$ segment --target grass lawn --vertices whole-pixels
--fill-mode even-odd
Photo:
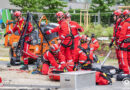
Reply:
[[[105,63],[103,64],[106,65],[113,65],[118,67],[118,60],[117,59],[113,59],[108,57]],[[103,56],[99,56],[98,54],[98,58],[101,62],[102,63],[103,62],[105,57]]]

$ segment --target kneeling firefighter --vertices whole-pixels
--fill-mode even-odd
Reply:
[[[44,53],[43,57],[44,61],[43,59],[44,62],[42,68],[42,74],[47,75],[49,70],[50,65],[54,67],[55,68],[62,70],[63,70],[66,65],[65,57],[64,56],[61,52],[57,44],[52,44],[54,45],[50,46],[50,49]]]
[[[23,42],[23,46],[20,46],[24,48],[23,49],[21,53],[24,53],[22,54],[23,56],[24,66],[21,68],[19,69],[24,70],[28,69],[28,58],[36,59],[39,57],[29,51],[29,45],[30,47],[29,43],[31,40],[29,36],[30,33],[32,32],[33,28],[32,24],[29,22],[27,22],[23,19],[20,11],[16,11],[15,13],[14,11],[14,16],[16,17],[16,21],[17,21],[13,29],[10,29],[4,36],[4,37],[9,34],[11,34],[17,31],[18,31],[19,35],[23,38],[25,38],[23,39],[25,40],[21,39],[23,41],[19,41],[19,42]],[[27,23],[28,23],[28,25],[26,29],[27,29],[25,33],[25,28],[24,28]]]
[[[99,48],[99,44],[97,40],[94,38],[94,34],[92,34],[90,42],[88,42],[87,37],[88,36],[82,35],[81,37],[80,44],[79,48],[85,53],[86,53],[87,57],[88,60],[92,62],[97,62],[98,60],[96,56],[96,55],[93,54],[93,52]]]

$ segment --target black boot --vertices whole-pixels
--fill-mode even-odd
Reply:
[[[24,65],[24,66],[19,69],[21,70],[28,70],[28,65]]]

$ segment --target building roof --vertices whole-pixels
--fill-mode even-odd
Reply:
[[[10,4],[9,0],[0,0],[0,9],[22,9],[19,7],[14,6],[16,5],[10,5]]]

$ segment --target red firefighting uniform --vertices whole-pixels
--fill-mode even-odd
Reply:
[[[66,65],[66,63],[64,55],[59,51],[58,54],[55,55],[53,54],[49,51],[48,51],[44,54],[44,58],[43,56],[44,60],[46,60],[46,62],[44,63],[43,64],[43,68],[42,66],[43,70],[42,68],[42,74],[47,75],[48,74],[49,66],[51,63],[52,67],[53,65],[54,67],[55,68],[63,70]],[[49,62],[50,64],[46,63],[47,62]]]
[[[86,55],[83,51],[78,48],[77,49],[75,53],[76,57],[75,55],[75,61],[74,61],[76,64],[81,63],[82,64],[87,60],[87,56]]]
[[[61,41],[60,46],[59,44],[60,50],[65,57],[67,63],[68,62],[73,62],[72,56],[71,53],[70,46],[72,45],[72,41],[70,35],[69,37],[70,33],[70,30],[66,20],[62,20],[58,22],[59,24],[59,26],[46,32],[46,34],[50,34],[56,32],[58,32],[59,36],[59,38]],[[67,47],[63,46],[66,45],[67,45]]]
[[[116,46],[116,55],[118,60],[119,68],[120,69],[122,70],[122,66],[121,61],[119,57],[119,50],[121,49],[118,48],[119,44],[118,42],[120,35],[121,28],[123,23],[121,18],[120,17],[114,25],[113,31],[114,29],[113,34],[112,42],[114,42],[113,38],[114,39],[115,36],[116,38],[115,42]],[[116,32],[116,30],[117,30],[117,31]]]
[[[130,51],[124,50],[126,47],[126,49],[130,49],[130,43],[124,41],[129,38],[130,38],[130,18],[129,18],[125,20],[123,25],[122,26],[121,33],[120,31],[120,36],[118,41],[120,45],[120,49],[119,54],[121,60],[122,68],[125,74],[130,74],[129,68],[130,66]]]
[[[26,42],[29,41],[30,41],[30,37],[28,36],[26,36],[25,39],[23,52],[23,56],[24,64],[28,64],[28,59],[29,57],[33,59],[37,59],[38,56],[37,56],[29,51],[29,47],[30,45]],[[23,18],[18,22],[17,22],[12,30],[11,29],[7,32],[10,34],[16,32],[18,30],[19,35],[21,35],[21,33],[23,29],[23,27],[25,23],[24,19]],[[31,33],[33,29],[33,27],[29,21],[29,23],[28,28],[26,34],[27,35]],[[25,34],[25,33],[24,32],[24,34]]]
[[[88,47],[88,44],[86,43],[81,44],[81,47],[87,50],[87,48],[88,50],[90,46],[89,54],[87,53],[89,56],[87,57],[91,60],[93,60],[93,52],[99,48],[99,44],[97,40],[94,38],[92,38],[92,42]]]
[[[74,41],[73,39],[74,43],[73,41],[74,45],[74,49],[71,49],[72,57],[74,61],[75,59],[75,55],[76,57],[75,53],[79,44],[79,40],[80,36],[79,38],[79,32],[83,32],[84,30],[78,23],[74,21],[70,21],[69,23],[69,27],[71,30],[73,37],[74,35]],[[79,30],[78,31],[78,29],[79,29]]]

